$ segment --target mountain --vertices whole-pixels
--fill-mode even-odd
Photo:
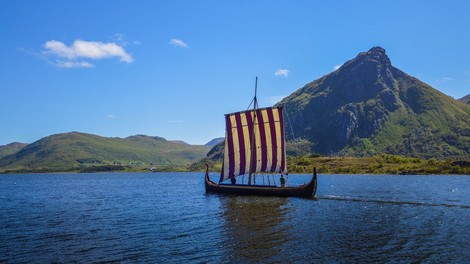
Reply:
[[[26,146],[28,144],[23,143],[15,142],[9,144],[0,146],[0,159],[6,156],[16,153]]]
[[[171,142],[178,144],[186,145],[190,145],[189,144],[181,140],[171,140]]]
[[[160,137],[153,137],[142,135],[137,135],[124,138],[108,138],[95,135],[76,132],[67,133],[48,136],[26,146],[17,152],[0,159],[0,171],[12,170],[53,171],[76,170],[86,167],[93,166],[115,165],[162,166],[180,166],[190,164],[205,157],[210,148],[206,146],[196,146],[172,142]]]
[[[329,154],[340,154],[356,156],[366,156],[384,153],[428,158],[463,157],[470,157],[470,106],[464,105],[393,66],[384,49],[380,47],[374,47],[368,51],[359,53],[355,58],[348,61],[335,71],[309,83],[282,100],[278,105],[283,105],[288,116],[286,133],[288,139],[300,138],[303,146],[309,149],[311,153]]]
[[[468,95],[467,95],[462,98],[458,99],[458,101],[468,104],[470,104],[470,94]]]
[[[225,139],[222,137],[218,138],[213,139],[204,145],[208,146],[213,147],[221,142],[223,142]]]

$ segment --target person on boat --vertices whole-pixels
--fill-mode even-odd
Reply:
[[[231,180],[231,184],[234,184],[232,185],[236,184],[236,180],[234,176],[235,175],[232,175]]]
[[[280,183],[281,183],[281,187],[285,187],[286,180],[285,179],[283,175],[284,174],[281,174]]]

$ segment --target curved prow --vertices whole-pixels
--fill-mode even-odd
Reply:
[[[316,193],[317,187],[317,176],[316,169],[314,166],[313,170],[313,174],[311,180],[307,183],[309,184],[305,184],[302,186],[302,190],[299,196],[304,197],[314,197]]]
[[[209,174],[209,166],[206,162],[205,164],[206,165],[205,180],[205,187],[206,191],[207,191],[210,185],[217,185],[210,179]]]
[[[312,178],[313,184],[312,197],[314,197],[316,193],[317,187],[317,176],[316,167],[313,167],[313,176]]]

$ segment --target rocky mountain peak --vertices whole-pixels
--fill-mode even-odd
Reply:
[[[374,61],[384,66],[391,66],[391,63],[389,58],[386,54],[385,49],[384,49],[380,47],[374,47],[369,50],[370,51],[365,52],[361,52],[357,58]]]
[[[385,49],[378,47],[373,47],[368,51],[359,53],[355,58],[348,61],[344,64],[342,68],[347,71],[351,71],[355,73],[361,73],[358,77],[364,76],[365,74],[373,76],[384,80],[387,85],[394,85],[389,81],[393,81],[394,75],[398,73],[394,67],[393,67],[389,58],[386,54]]]
[[[391,67],[392,65],[390,60],[386,53],[385,49],[384,49],[380,47],[374,47],[365,52],[361,52],[354,58],[346,62],[343,66],[355,66],[367,64],[372,64],[377,66],[386,67]]]
[[[352,102],[357,101],[361,101],[366,98],[374,98],[380,93],[386,93],[386,97],[391,99],[392,92],[396,90],[395,82],[397,78],[402,77],[404,73],[392,66],[391,62],[384,49],[380,47],[374,47],[366,52],[361,52],[354,58],[348,61],[336,72],[331,76],[341,82],[341,85],[334,85],[337,87],[344,87],[343,96],[349,98]]]

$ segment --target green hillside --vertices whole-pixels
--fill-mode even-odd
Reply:
[[[186,166],[204,157],[211,147],[205,146],[196,146],[168,141],[162,138],[139,135],[123,138],[109,138],[83,133],[74,132],[70,133],[58,134],[44,138],[26,146],[16,153],[0,159],[0,172],[11,171],[78,171],[86,169],[91,170],[116,170],[134,168],[143,168],[152,166],[157,168],[166,167]]]
[[[26,146],[28,145],[23,143],[14,142],[9,144],[0,146],[0,159],[6,156],[16,153]]]

